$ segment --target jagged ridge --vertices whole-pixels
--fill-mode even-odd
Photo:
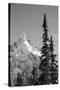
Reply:
[[[26,47],[29,52],[35,55],[40,57],[41,55],[40,50],[39,52],[38,48],[34,47],[31,43],[31,41],[30,41],[25,33],[23,33],[19,39],[17,43],[18,44],[18,48],[22,42]]]

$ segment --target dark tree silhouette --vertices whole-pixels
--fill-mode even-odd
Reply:
[[[18,71],[17,76],[17,78],[15,80],[15,86],[22,86],[23,85],[23,81],[22,77]]]
[[[41,53],[42,55],[40,59],[41,61],[41,65],[40,63],[39,69],[41,69],[43,73],[41,75],[43,76],[39,76],[43,78],[39,78],[41,84],[49,84],[49,77],[50,79],[49,72],[49,44],[48,31],[47,22],[46,18],[46,14],[44,14],[43,26],[42,24],[43,28],[43,38],[42,36],[43,42],[42,40],[43,44],[41,49]]]
[[[38,85],[38,79],[37,74],[37,70],[36,66],[33,66],[32,74],[30,78],[31,85]]]
[[[51,62],[50,60],[51,64],[51,83],[53,84],[57,84],[58,82],[58,63],[55,58],[56,58],[56,55],[54,53],[54,47],[52,37],[51,35],[50,42],[50,46],[49,44],[50,50],[50,58]]]

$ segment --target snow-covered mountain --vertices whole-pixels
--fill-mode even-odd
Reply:
[[[15,44],[11,46],[10,49],[10,64],[11,72],[10,70],[11,74],[11,82],[13,87],[14,85],[14,80],[17,76],[18,71],[21,75],[23,74],[24,79],[24,83],[25,85],[27,81],[25,80],[27,80],[27,76],[30,77],[31,75],[32,69],[33,71],[33,66],[35,66],[38,70],[38,76],[40,75],[39,71],[40,72],[38,68],[40,63],[41,62],[39,57],[41,56],[40,52],[37,47],[34,47],[34,46],[28,38],[26,34],[24,32],[20,37],[17,42],[13,43]]]
[[[37,47],[34,47],[31,43],[31,41],[30,41],[25,33],[23,33],[19,39],[17,43],[18,48],[21,44],[21,43],[24,44],[24,45],[31,54],[32,52],[32,54],[40,57],[41,55],[41,54]]]

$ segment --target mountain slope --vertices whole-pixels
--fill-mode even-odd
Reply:
[[[34,47],[31,43],[31,41],[30,41],[25,33],[24,32],[18,41],[18,47],[22,42],[26,48],[27,48],[29,52],[35,55],[40,57],[41,55],[40,50],[39,52],[38,48]]]
[[[14,85],[14,80],[17,76],[18,71],[21,75],[22,73],[22,75],[24,79],[24,83],[25,85],[27,81],[27,77],[30,77],[31,76],[31,72],[33,68],[34,65],[37,69],[39,67],[40,59],[41,58],[39,58],[41,54],[40,55],[40,51],[31,44],[31,42],[26,35],[27,34],[23,34],[19,39],[18,42],[15,42],[14,45],[11,46],[10,56],[10,60],[11,64],[10,62],[11,66],[10,64],[11,68],[10,66],[11,74],[11,82],[13,87]]]

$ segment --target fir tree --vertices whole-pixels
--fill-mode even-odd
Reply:
[[[38,75],[37,70],[36,66],[33,66],[32,74],[30,78],[31,85],[38,85],[38,76],[37,73]]]
[[[48,31],[47,22],[46,18],[46,14],[44,14],[43,26],[42,24],[43,28],[43,38],[42,36],[43,42],[42,40],[43,44],[43,45],[41,49],[41,53],[42,55],[40,59],[41,61],[41,63],[39,67],[41,69],[43,73],[41,74],[42,76],[41,75],[39,79],[41,84],[49,84],[49,77],[50,79],[49,72],[49,47],[48,42],[49,44]],[[41,79],[41,77],[42,77],[42,78]]]
[[[22,86],[23,85],[23,81],[22,77],[18,71],[17,75],[17,79],[15,81],[15,86]]]
[[[50,43],[49,48],[50,46],[50,56],[51,68],[51,83],[53,84],[57,84],[58,82],[58,62],[56,60],[56,55],[54,53],[54,47],[52,37],[51,35]]]

